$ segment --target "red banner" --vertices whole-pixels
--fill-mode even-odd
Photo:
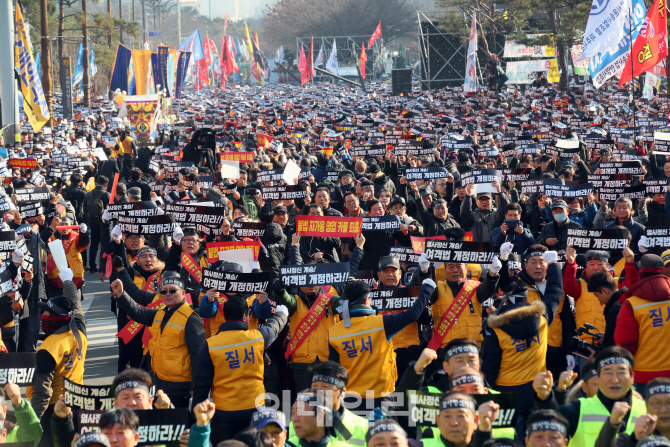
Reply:
[[[193,278],[200,284],[202,280],[202,270],[198,262],[191,256],[186,253],[182,253],[181,261],[182,267],[186,269]]]
[[[134,336],[141,331],[144,325],[134,321],[130,320],[116,336],[122,339],[125,344],[129,343]],[[158,309],[163,303],[162,299],[160,299],[146,306],[146,309]]]
[[[446,236],[442,235],[441,236],[423,237],[416,237],[412,236],[410,237],[413,249],[415,254],[420,254],[425,252],[426,241],[431,239],[436,240],[446,240]]]
[[[326,313],[326,309],[333,295],[322,293],[315,301],[307,314],[300,321],[294,334],[292,334],[291,340],[285,353],[285,358],[288,359],[309,336],[313,330],[317,327],[323,317]]]
[[[296,230],[301,236],[340,237],[354,237],[361,233],[362,229],[362,217],[312,216],[297,216]]]
[[[221,155],[221,161],[238,161],[241,163],[248,163],[254,161],[254,152],[223,152],[219,155]]]
[[[22,168],[36,168],[37,166],[37,159],[19,159],[13,158],[15,159],[10,159],[8,160],[8,164],[13,167]]]
[[[219,260],[218,256],[219,252],[239,249],[252,248],[254,253],[254,261],[258,261],[258,256],[261,244],[260,241],[233,241],[229,242],[215,242],[206,244],[206,249],[208,261],[209,263],[213,263]]]

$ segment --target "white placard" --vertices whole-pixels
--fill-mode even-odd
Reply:
[[[51,253],[57,268],[61,272],[65,271],[68,267],[67,257],[64,251],[63,245],[61,239],[57,239],[48,243],[49,249]]]
[[[235,263],[241,265],[243,269],[243,273],[252,273],[252,263],[254,259],[254,254],[252,248],[243,248],[245,249],[240,249],[221,251],[218,254],[219,260]]]
[[[222,178],[234,179],[238,179],[240,174],[239,161],[225,160],[221,162],[221,174]]]
[[[293,160],[289,160],[284,169],[283,179],[287,185],[295,185],[295,179],[299,178],[299,176],[301,169]]]

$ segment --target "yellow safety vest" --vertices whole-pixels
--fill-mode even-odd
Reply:
[[[562,322],[560,318],[560,315],[562,311],[565,300],[565,295],[563,295],[555,314],[552,322],[549,327],[548,340],[548,345],[554,347],[560,348],[562,345]],[[534,288],[528,285],[528,302],[531,303],[537,301],[541,301],[540,293]]]
[[[150,330],[152,337],[149,342],[148,350],[151,355],[151,361],[152,369],[161,380],[173,382],[191,382],[191,359],[187,347],[185,337],[185,326],[188,319],[194,312],[185,300],[172,315],[169,321],[161,332],[161,323],[166,314],[164,309],[159,310],[155,316]]]
[[[598,328],[594,332],[605,332],[606,324],[604,313],[604,306],[597,298],[594,294],[588,292],[587,281],[580,277],[581,292],[580,297],[576,301],[576,327],[578,328],[587,323],[592,325]],[[584,334],[580,338],[586,341],[590,341],[591,337]],[[618,286],[619,278],[613,278]]]
[[[83,384],[84,369],[86,356],[87,344],[87,337],[80,330],[80,335],[83,346],[79,347],[79,355],[77,351],[77,342],[71,330],[66,332],[49,335],[40,346],[37,351],[46,350],[52,356],[56,363],[55,372],[51,385],[52,389],[52,393],[49,404],[57,404],[60,395],[64,393],[63,386],[63,376],[74,382],[79,384]],[[28,399],[32,399],[33,387],[29,385],[26,395]]]
[[[594,446],[603,425],[611,415],[596,395],[590,398],[580,398],[580,412],[578,425],[575,432],[567,447],[577,447]],[[633,396],[629,419],[626,425],[625,433],[632,434],[634,429],[634,425],[636,418],[647,413],[646,406],[644,401]]]
[[[655,302],[646,300],[636,296],[631,296],[628,300],[633,310],[633,314],[639,326],[639,335],[638,348],[635,354],[635,364],[634,369],[635,373],[646,372],[665,371],[670,370],[670,353],[662,341],[670,339],[670,300],[660,301]]]
[[[261,331],[254,330],[234,330],[221,332],[206,340],[209,352],[214,368],[214,376],[212,384],[211,395],[217,410],[230,411],[246,410],[254,408],[256,398],[263,395],[265,391],[263,379],[264,371],[264,355],[265,343]],[[264,405],[264,401],[262,397],[257,405]]]
[[[363,317],[356,317],[351,319],[351,327],[345,328],[343,320],[329,329],[329,343],[340,355],[340,364],[348,370],[350,378],[347,389],[365,398],[367,390],[374,390],[374,398],[384,397],[395,390],[395,383],[397,379],[397,370],[395,360],[395,352],[391,342],[387,339],[384,328],[382,315],[372,315]]]
[[[213,317],[207,318],[204,326],[206,338],[210,338],[218,333],[220,325],[226,322],[226,320],[222,310],[224,304],[228,298],[222,293],[219,294],[217,312]],[[257,329],[259,325],[258,319],[251,313],[249,313],[249,318],[248,329]],[[255,293],[246,298],[247,305],[251,308],[252,304],[256,297]],[[207,299],[204,293],[201,293],[199,302],[203,299]]]
[[[541,315],[541,323],[538,331],[528,344],[526,340],[518,340],[513,338],[503,330],[499,328],[489,328],[496,332],[502,353],[502,357],[498,376],[496,380],[496,385],[503,386],[515,386],[525,384],[534,380],[538,373],[546,371],[547,337],[548,331],[545,317]]]
[[[445,347],[447,343],[453,339],[460,338],[469,338],[481,345],[483,339],[482,328],[482,306],[476,299],[476,291],[471,302],[465,308],[453,325],[442,342],[441,348]],[[437,282],[438,295],[438,299],[432,306],[433,328],[437,328],[442,317],[449,308],[454,300],[453,292],[445,280]]]
[[[328,342],[328,330],[339,322],[339,316],[334,314],[330,311],[330,302],[327,306],[326,314],[321,319],[319,323],[309,335],[298,347],[292,355],[292,363],[311,363],[315,362],[317,358],[322,362],[327,362],[329,353]],[[300,323],[309,312],[310,309],[303,299],[296,295],[295,298],[297,304],[297,308],[290,319],[290,333],[295,334]]]

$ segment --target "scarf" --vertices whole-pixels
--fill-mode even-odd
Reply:
[[[67,325],[69,321],[70,317],[68,316],[51,316],[41,315],[41,323],[42,329],[46,337],[50,336],[57,330],[62,327]]]

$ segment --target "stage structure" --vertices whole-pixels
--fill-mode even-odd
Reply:
[[[448,86],[462,86],[464,82],[468,41],[463,41],[459,35],[445,33],[439,29],[439,18],[447,15],[446,11],[428,12],[418,11],[419,35],[418,33],[420,56],[420,72],[421,90],[428,90],[438,89]],[[488,58],[478,40],[477,63],[478,85],[485,85],[485,69]],[[504,51],[505,35],[498,34],[496,40],[496,52],[499,56],[504,68],[505,64],[502,60],[502,55]],[[470,24],[471,18],[464,17],[464,24]]]

